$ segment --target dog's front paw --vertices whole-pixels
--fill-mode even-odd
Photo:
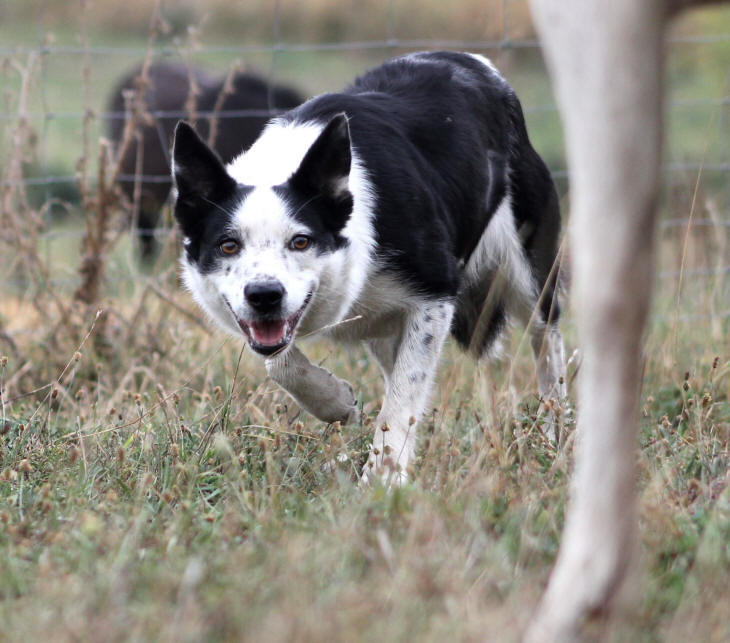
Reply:
[[[360,421],[360,412],[354,392],[349,383],[337,377],[325,368],[311,364],[296,346],[292,346],[283,356],[268,359],[264,362],[269,376],[287,391],[300,407],[321,421],[328,423],[355,423]]]

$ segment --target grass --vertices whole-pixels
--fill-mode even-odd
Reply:
[[[557,550],[570,468],[570,449],[559,452],[544,438],[536,414],[529,357],[519,350],[512,362],[488,369],[467,363],[452,349],[447,352],[433,411],[426,420],[415,482],[395,492],[357,489],[355,481],[366,451],[369,429],[324,426],[300,414],[263,374],[258,364],[233,342],[178,323],[169,339],[159,338],[164,354],[99,357],[92,345],[84,345],[52,388],[13,402],[11,381],[22,365],[12,358],[1,368],[5,394],[0,479],[0,608],[7,640],[98,638],[163,638],[273,640],[371,639],[514,638],[527,619]],[[663,350],[648,356],[638,459],[643,556],[647,571],[642,598],[622,634],[647,640],[691,631],[695,640],[722,640],[728,594],[730,503],[727,486],[730,430],[729,362],[714,357],[705,337],[704,349],[667,369]],[[363,407],[371,419],[381,393],[376,371],[362,352],[344,353],[316,343],[308,350],[340,374],[359,382]],[[343,451],[351,458],[333,471],[325,465]],[[682,347],[701,337],[697,329],[683,337]],[[669,341],[653,332],[649,346]],[[128,360],[125,368],[114,368],[114,360]],[[513,388],[506,386],[512,369]]]
[[[238,342],[211,331],[177,284],[173,236],[153,271],[143,271],[135,261],[122,212],[112,215],[102,256],[105,272],[100,299],[87,303],[77,297],[80,238],[84,231],[78,216],[51,223],[41,215],[45,193],[26,204],[21,190],[8,188],[0,199],[0,408],[0,640],[201,640],[516,640],[530,618],[557,552],[567,497],[574,437],[568,422],[566,445],[558,451],[544,434],[529,348],[520,330],[512,332],[505,361],[477,366],[447,345],[431,410],[424,420],[413,482],[389,494],[379,486],[363,491],[355,484],[383,392],[378,370],[361,348],[347,350],[317,341],[305,345],[306,354],[355,384],[366,419],[361,427],[326,426],[299,412]],[[640,589],[608,640],[729,640],[730,564],[730,325],[727,275],[694,274],[728,266],[727,188],[723,173],[689,171],[673,175],[664,192],[663,215],[716,221],[709,227],[663,227],[659,240],[657,293],[647,337],[637,462],[641,540]],[[34,81],[29,102],[38,109],[43,85],[48,106],[55,111],[99,108],[114,78],[132,61],[111,57],[91,61],[91,96],[82,98],[78,58],[59,57]],[[727,107],[672,108],[667,159],[726,163]],[[727,93],[727,50],[685,45],[669,59],[672,99],[720,98]],[[273,61],[276,75],[318,91],[335,88],[383,55],[383,51],[356,54],[280,52]],[[21,146],[4,145],[3,170],[17,153],[39,171],[41,144],[49,167],[71,174],[81,153],[79,121],[58,119],[24,131]],[[544,68],[534,52],[504,50],[498,59],[528,109],[552,102]],[[532,110],[527,119],[536,146],[556,169],[563,167],[561,133],[555,112]],[[714,10],[678,27],[679,33],[726,33],[727,11]],[[114,33],[107,27],[90,32],[92,42],[144,46],[145,30]],[[29,43],[38,32],[27,16],[14,27],[0,20],[0,34],[13,44]],[[18,97],[14,56],[2,110],[12,113]],[[67,28],[56,26],[58,42],[73,43],[79,27],[73,20]],[[216,67],[231,63],[224,55],[195,54]],[[563,325],[569,349],[577,345],[569,313]],[[87,190],[86,214],[96,222],[93,186]],[[91,129],[89,156],[95,157],[98,121]],[[17,123],[10,119],[3,135],[10,142]],[[334,467],[330,464],[342,452],[349,458]],[[272,61],[268,54],[258,60],[265,70]]]

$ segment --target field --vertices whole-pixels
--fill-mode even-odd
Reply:
[[[379,373],[365,351],[314,340],[303,345],[309,357],[353,383],[364,413],[362,426],[323,425],[304,414],[267,378],[259,360],[207,324],[177,281],[178,238],[168,231],[156,266],[141,268],[128,232],[128,214],[116,205],[107,179],[98,180],[100,168],[112,168],[98,152],[105,98],[116,77],[136,59],[130,54],[89,56],[86,46],[138,51],[148,45],[149,7],[132,0],[118,14],[85,2],[67,21],[62,3],[48,2],[43,14],[9,3],[0,15],[3,90],[0,126],[0,573],[0,640],[101,640],[515,640],[529,621],[558,551],[576,437],[571,413],[558,408],[563,441],[558,448],[545,434],[547,418],[539,413],[530,347],[521,328],[511,332],[502,361],[473,364],[449,344],[426,418],[412,483],[394,491],[356,486],[383,390]],[[668,67],[668,168],[661,207],[657,287],[646,342],[637,465],[641,547],[632,570],[637,581],[608,640],[730,641],[730,287],[730,167],[730,11],[716,8],[677,24]],[[354,74],[402,49],[396,39],[513,40],[487,53],[498,61],[523,101],[533,142],[556,172],[566,213],[569,203],[560,127],[539,52],[522,44],[534,37],[522,3],[494,3],[493,15],[464,0],[450,13],[410,21],[409,3],[380,2],[357,14],[356,4],[317,0],[305,17],[287,3],[245,35],[261,47],[247,54],[245,63],[312,92],[334,90]],[[227,3],[215,1],[200,33],[185,31],[196,4],[181,2],[154,47],[173,47],[184,58],[224,71],[239,54],[210,46],[237,42]],[[392,39],[380,46],[347,51],[271,49],[272,20],[288,44]],[[578,346],[569,313],[563,326],[570,354]],[[581,360],[576,353],[569,372],[572,398]],[[24,182],[49,176],[79,177],[69,182]],[[33,57],[40,39],[59,49]]]

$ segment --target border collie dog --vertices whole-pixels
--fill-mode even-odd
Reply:
[[[177,194],[175,214],[184,235],[183,279],[199,305],[223,328],[247,340],[252,350],[264,357],[268,374],[306,410],[324,422],[359,420],[359,413],[351,386],[308,360],[296,346],[296,338],[318,333],[343,341],[363,340],[383,372],[386,392],[362,478],[399,484],[407,479],[406,467],[415,450],[417,421],[426,407],[444,341],[449,333],[476,358],[488,352],[511,317],[528,325],[537,365],[539,394],[545,399],[565,397],[563,342],[558,328],[557,271],[560,219],[557,194],[547,168],[530,144],[518,98],[489,60],[479,55],[440,52],[405,55],[366,73],[341,93],[319,95],[271,122],[251,147],[226,166],[185,122],[177,125],[173,151],[173,177]]]

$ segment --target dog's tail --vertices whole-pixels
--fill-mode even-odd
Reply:
[[[477,359],[485,355],[492,356],[498,339],[507,323],[507,311],[504,296],[505,285],[498,282],[505,280],[494,271],[474,281],[470,282],[458,292],[451,331],[452,335],[463,349]]]

